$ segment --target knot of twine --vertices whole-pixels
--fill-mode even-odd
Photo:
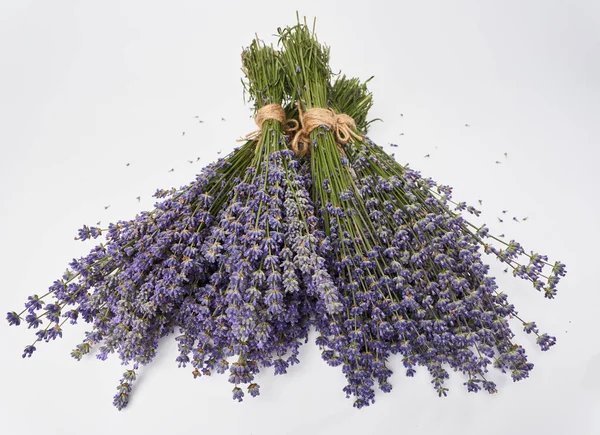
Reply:
[[[310,150],[310,133],[315,129],[319,127],[324,126],[333,132],[339,149],[342,154],[345,154],[341,146],[346,144],[353,138],[362,141],[362,137],[356,133],[356,124],[352,117],[346,114],[338,114],[330,108],[313,108],[309,109],[304,113],[299,103],[298,108],[299,117],[302,128],[298,130],[289,147],[298,155],[302,156],[306,155]]]
[[[284,110],[279,104],[268,104],[259,109],[256,114],[254,120],[259,129],[251,133],[250,133],[239,141],[243,141],[258,140],[262,133],[262,127],[265,121],[271,119],[278,121],[284,126],[284,132],[289,133],[298,130],[299,126],[297,121],[293,119],[288,120]]]

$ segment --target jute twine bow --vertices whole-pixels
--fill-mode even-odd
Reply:
[[[346,144],[353,138],[362,141],[362,137],[355,132],[356,128],[356,124],[352,117],[346,114],[338,114],[330,108],[312,108],[303,113],[300,103],[298,106],[299,117],[302,128],[298,130],[289,147],[299,156],[304,156],[309,152],[311,147],[310,133],[315,129],[321,126],[325,126],[333,132],[341,154],[345,154],[341,146]]]
[[[298,130],[299,126],[298,122],[293,119],[288,120],[284,110],[279,104],[268,104],[259,109],[256,114],[254,120],[259,129],[239,140],[242,141],[259,140],[262,133],[262,126],[266,120],[271,119],[278,121],[284,126],[284,130],[287,134]]]

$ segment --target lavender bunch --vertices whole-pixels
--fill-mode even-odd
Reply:
[[[204,168],[192,183],[179,189],[159,190],[153,195],[159,199],[153,211],[140,213],[135,219],[110,224],[107,230],[85,226],[78,233],[78,239],[85,240],[106,235],[106,241],[94,247],[87,256],[72,261],[61,279],[56,280],[45,295],[30,295],[22,312],[9,312],[6,317],[10,325],[27,324],[28,328],[38,329],[35,340],[24,349],[23,357],[30,357],[40,342],[48,342],[62,336],[64,323],[76,324],[81,318],[93,328],[85,334],[85,339],[70,354],[78,360],[98,346],[97,358],[104,360],[112,353],[117,353],[124,365],[132,364],[134,368],[126,370],[113,404],[119,408],[126,407],[137,367],[150,363],[156,353],[159,339],[173,331],[184,299],[207,281],[213,271],[212,266],[199,252],[205,237],[223,203],[223,195],[232,190],[237,180],[246,170],[254,151],[255,141],[250,141],[226,157]]]
[[[241,401],[244,396],[243,384],[251,396],[258,396],[260,389],[254,378],[261,368],[273,366],[275,375],[286,373],[289,366],[298,363],[298,347],[306,340],[315,298],[324,311],[334,313],[340,309],[339,297],[317,249],[318,241],[317,222],[307,188],[310,178],[305,166],[287,147],[285,116],[278,119],[277,111],[259,123],[261,130],[253,160],[227,200],[218,216],[218,224],[212,227],[201,249],[215,269],[208,283],[186,299],[180,320],[182,327],[178,339],[181,365],[192,364],[194,377],[228,372],[233,388],[233,399]],[[244,71],[247,77],[246,89],[254,101],[258,119],[266,108],[273,110],[283,104],[285,94],[280,54],[256,40],[243,52]]]
[[[242,54],[245,89],[253,103],[259,131],[234,153],[204,168],[195,181],[178,189],[158,190],[155,209],[103,229],[85,226],[77,232],[79,240],[107,237],[86,256],[72,261],[64,275],[42,296],[29,296],[23,311],[7,313],[8,323],[37,329],[35,341],[24,349],[23,357],[31,357],[38,343],[62,337],[62,325],[82,320],[93,325],[71,355],[78,360],[96,348],[99,360],[116,353],[126,368],[113,401],[118,410],[127,406],[138,369],[154,360],[159,339],[178,330],[179,367],[192,366],[193,377],[227,372],[234,401],[261,393],[256,377],[263,367],[273,367],[275,375],[285,374],[298,360],[299,349],[314,325],[324,360],[331,366],[340,366],[347,380],[344,391],[358,409],[375,401],[375,388],[391,392],[389,357],[399,353],[407,376],[413,376],[418,365],[427,368],[438,395],[447,395],[448,368],[464,374],[467,391],[496,393],[496,383],[486,378],[490,365],[518,380],[526,378],[533,367],[511,330],[508,319],[517,318],[545,351],[555,343],[555,338],[539,331],[536,323],[522,320],[483,262],[482,253],[493,255],[549,298],[554,298],[559,280],[566,274],[565,265],[533,252],[527,254],[519,243],[491,235],[486,227],[472,224],[461,213],[480,214],[474,207],[452,201],[452,188],[441,185],[400,164],[365,136],[372,99],[365,83],[342,76],[332,83],[328,50],[304,24],[279,30],[281,53],[256,39]],[[304,126],[296,133],[291,119],[295,115]]]
[[[432,345],[440,350],[440,357],[451,367],[468,375],[465,385],[469,391],[477,391],[483,388],[490,392],[496,392],[495,384],[484,377],[488,364],[510,374],[514,381],[526,378],[533,367],[527,360],[524,349],[513,341],[514,335],[509,326],[508,319],[513,317],[521,321],[525,332],[535,334],[542,350],[548,350],[555,342],[555,338],[539,332],[535,322],[525,322],[518,315],[513,305],[508,303],[506,294],[499,292],[494,278],[488,276],[489,267],[481,261],[480,246],[486,253],[495,253],[502,262],[508,259],[482,240],[489,235],[485,227],[476,228],[458,213],[468,207],[458,204],[451,210],[451,189],[446,186],[438,186],[431,180],[424,180],[414,171],[399,165],[379,147],[366,139],[357,140],[345,147],[345,151],[358,178],[360,192],[380,233],[389,235],[400,256],[400,264],[405,273],[406,283],[416,290],[417,300],[431,314],[421,321],[432,328]],[[363,83],[341,77],[334,85],[338,96],[336,109],[364,123],[373,99]],[[516,252],[510,260],[516,271],[525,269],[534,273],[515,275],[532,281],[537,289],[541,288],[541,278],[547,278],[546,297],[553,297],[559,277],[564,275],[564,265],[556,262],[549,278],[542,275],[542,267],[547,265],[547,257],[532,253],[529,257],[530,265],[519,265]],[[432,381],[442,396],[448,391],[442,386],[445,375]],[[519,246],[515,241],[507,243],[495,238],[510,248]],[[473,208],[467,208],[471,213],[479,213]]]
[[[342,148],[338,137],[324,125],[311,132],[308,142],[313,180],[313,197],[319,211],[326,238],[324,243],[331,245],[331,274],[344,295],[345,312],[334,316],[317,313],[318,344],[323,348],[323,357],[330,365],[341,365],[348,381],[345,391],[348,396],[355,396],[354,406],[361,407],[373,402],[375,380],[383,391],[390,391],[388,355],[401,353],[407,376],[412,376],[419,365],[426,366],[432,377],[432,383],[440,396],[448,394],[443,382],[449,377],[447,366],[468,376],[465,386],[470,391],[496,392],[496,385],[485,377],[490,364],[511,375],[514,381],[526,378],[533,365],[528,362],[523,348],[514,342],[507,318],[519,316],[504,294],[499,293],[494,279],[488,276],[489,267],[481,261],[480,246],[515,265],[516,275],[530,279],[538,289],[547,257],[532,253],[528,267],[517,264],[517,255],[524,253],[516,242],[511,241],[503,252],[481,242],[487,234],[485,227],[475,229],[458,213],[462,208],[477,214],[475,209],[459,203],[458,210],[449,210],[450,189],[420,178],[419,174],[401,166],[366,138],[354,140]],[[372,103],[371,97],[357,81],[342,77],[332,86],[328,86],[328,49],[322,47],[303,24],[280,33],[291,94],[297,95],[298,103],[307,108],[332,106],[356,119],[361,126],[366,127],[366,114]],[[539,332],[534,322],[523,322],[525,331],[535,333],[542,350],[547,350],[556,340]],[[564,275],[564,265],[556,263],[548,280],[547,296],[551,297],[559,277]]]

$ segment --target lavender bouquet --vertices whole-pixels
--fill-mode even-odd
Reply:
[[[85,226],[77,234],[81,240],[106,236],[87,256],[72,261],[68,270],[43,296],[29,296],[23,311],[7,313],[8,324],[37,329],[35,341],[24,349],[23,357],[31,357],[38,343],[62,337],[62,325],[82,319],[93,326],[71,355],[79,360],[96,348],[99,360],[116,353],[126,368],[113,401],[118,410],[127,406],[138,369],[154,360],[159,339],[177,331],[179,367],[191,366],[193,377],[227,373],[235,401],[261,393],[255,376],[265,367],[273,367],[275,375],[285,374],[290,366],[298,363],[299,347],[306,341],[311,327],[316,328],[323,359],[332,366],[340,366],[348,382],[344,390],[358,408],[374,403],[376,385],[384,392],[392,391],[390,357],[399,354],[408,377],[420,366],[427,367],[438,395],[447,395],[448,367],[465,375],[467,391],[497,392],[495,383],[486,377],[490,364],[518,380],[526,378],[534,365],[528,362],[523,347],[516,343],[507,319],[521,318],[498,287],[479,251],[491,254],[552,299],[566,266],[537,253],[527,254],[518,243],[490,235],[486,227],[473,225],[461,213],[480,214],[474,207],[452,201],[450,187],[439,185],[398,162],[365,136],[372,99],[365,82],[331,74],[328,50],[303,23],[279,31],[281,51],[255,40],[243,52],[244,86],[254,106],[258,131],[245,137],[245,144],[226,157],[204,168],[195,181],[178,189],[158,190],[155,209],[103,229]],[[542,351],[555,344],[555,338],[539,332],[536,323],[522,321],[525,332],[535,334]]]
[[[432,384],[440,396],[448,394],[443,382],[449,377],[446,366],[465,374],[467,391],[496,393],[496,384],[485,377],[490,364],[518,380],[526,378],[533,365],[527,361],[524,349],[516,343],[507,319],[513,317],[520,319],[504,293],[500,293],[493,277],[488,276],[489,267],[481,261],[480,247],[508,264],[516,276],[529,280],[548,297],[554,297],[558,280],[566,273],[562,263],[548,264],[546,256],[534,253],[527,254],[516,241],[505,242],[489,234],[486,227],[476,227],[460,216],[463,209],[478,215],[476,208],[451,202],[451,187],[440,186],[407,167],[402,166],[367,138],[356,126],[356,119],[364,129],[372,100],[365,84],[342,77],[330,87],[329,52],[303,24],[280,32],[291,95],[297,95],[303,129],[297,137],[302,146],[291,145],[303,155],[309,154],[313,183],[312,196],[324,229],[325,243],[330,246],[329,266],[331,275],[342,292],[345,310],[334,315],[316,312],[316,325],[323,357],[331,366],[341,365],[347,380],[346,395],[355,397],[354,405],[359,408],[374,402],[374,385],[386,392],[390,391],[388,357],[394,354],[402,355],[407,376],[413,376],[416,366],[426,366],[432,377]],[[539,332],[535,323],[522,321],[526,332],[535,334],[542,351],[555,344],[555,338]],[[505,245],[500,250],[487,242],[488,238]],[[520,264],[520,256],[529,259],[528,265]],[[544,275],[544,268],[552,269]]]

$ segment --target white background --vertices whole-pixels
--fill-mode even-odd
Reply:
[[[232,150],[238,138],[254,129],[250,106],[243,101],[239,51],[257,34],[270,43],[277,27],[295,23],[295,9],[312,19],[316,15],[319,39],[332,47],[332,67],[365,79],[375,74],[371,87],[376,101],[371,115],[385,120],[373,127],[370,137],[426,175],[455,187],[455,198],[483,204],[483,219],[496,231],[567,264],[568,272],[555,301],[548,301],[527,284],[508,277],[496,263],[493,270],[522,315],[558,338],[557,346],[545,353],[538,351],[531,336],[518,335],[536,366],[530,379],[517,383],[498,375],[499,394],[467,394],[458,375],[451,375],[449,397],[439,400],[422,369],[414,379],[404,377],[399,360],[391,394],[378,394],[376,405],[357,411],[344,396],[342,372],[323,363],[313,341],[302,347],[301,363],[279,378],[267,370],[260,378],[262,396],[239,403],[231,401],[231,386],[223,376],[193,380],[189,369],[176,368],[176,347],[171,337],[163,341],[156,361],[142,371],[128,409],[120,413],[110,404],[122,370],[116,357],[102,363],[91,356],[78,363],[68,355],[83,336],[85,325],[65,328],[64,339],[41,345],[31,359],[21,360],[22,348],[31,341],[32,331],[0,324],[0,421],[2,433],[49,434],[194,433],[247,435],[408,433],[413,434],[600,434],[600,287],[598,283],[599,222],[600,3],[596,1],[443,1],[247,2],[115,2],[30,2],[22,0],[0,3],[0,287],[0,312],[19,310],[29,294],[42,294],[73,257],[82,255],[94,245],[72,240],[81,225],[129,218],[142,209],[152,209],[154,189],[188,184],[203,165]]]

